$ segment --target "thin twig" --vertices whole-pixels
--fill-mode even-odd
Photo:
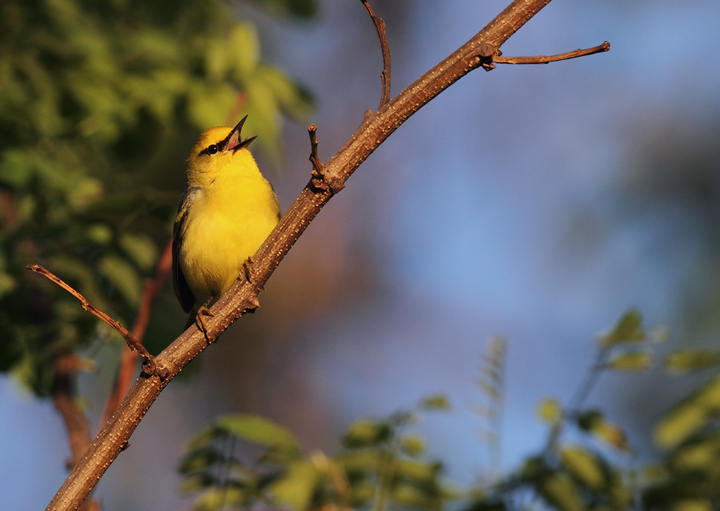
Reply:
[[[137,341],[142,343],[150,318],[153,303],[169,274],[172,266],[172,240],[170,240],[157,264],[155,278],[146,280],[138,314],[130,333]],[[99,423],[100,427],[108,421],[128,391],[134,379],[135,369],[139,353],[131,349],[123,351],[114,388],[107,400],[103,414]]]
[[[323,193],[328,190],[334,195],[345,187],[344,183],[336,177],[328,176],[325,170],[325,166],[318,155],[317,125],[311,124],[308,129],[311,145],[311,153],[309,159],[313,166],[311,182],[313,186],[319,193]]]
[[[139,341],[117,321],[112,318],[89,302],[84,296],[51,272],[42,266],[37,264],[25,266],[30,270],[44,276],[71,294],[80,301],[82,307],[85,311],[89,312],[97,317],[116,330],[125,340],[130,349],[137,351],[145,360],[149,374],[154,374],[156,369],[155,359]]]
[[[391,63],[389,45],[387,39],[385,23],[383,19],[376,16],[372,8],[367,0],[361,0],[372,20],[377,32],[381,48],[383,60],[383,70],[381,74],[382,86],[381,101],[380,99],[379,109],[386,105],[390,101],[391,78]]]
[[[606,41],[600,45],[587,49],[578,49],[573,51],[555,55],[547,56],[512,57],[493,56],[492,62],[499,64],[546,64],[559,61],[572,59],[580,57],[609,51],[610,47],[610,43]]]
[[[548,454],[555,451],[559,440],[565,425],[566,419],[570,419],[575,417],[580,413],[580,409],[590,392],[595,385],[602,369],[607,361],[610,348],[606,346],[599,349],[597,353],[595,361],[583,380],[576,390],[567,407],[563,412],[563,417],[556,421],[551,429],[543,453]]]

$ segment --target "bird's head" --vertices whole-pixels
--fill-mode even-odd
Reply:
[[[197,178],[202,179],[202,176],[210,177],[213,173],[220,171],[232,162],[234,157],[245,155],[252,158],[247,150],[248,145],[257,137],[253,137],[243,140],[241,136],[241,131],[247,117],[246,115],[234,128],[226,127],[219,127],[211,128],[203,132],[194,146],[187,161],[188,179]]]

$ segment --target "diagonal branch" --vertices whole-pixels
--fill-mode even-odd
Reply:
[[[64,281],[42,266],[37,264],[32,265],[28,265],[27,268],[34,272],[44,276],[59,286],[67,291],[80,301],[82,307],[85,311],[89,312],[97,317],[117,331],[125,339],[128,346],[131,350],[136,351],[144,358],[149,374],[153,374],[156,369],[155,359],[139,341],[120,323],[112,318],[92,304],[81,294]]]
[[[391,63],[389,45],[387,39],[385,23],[383,19],[376,16],[372,8],[367,0],[361,0],[372,20],[377,32],[381,48],[383,60],[383,70],[381,74],[382,88],[381,98],[379,106],[379,109],[386,105],[390,99],[391,77]]]
[[[514,0],[509,6],[469,41],[410,85],[376,112],[368,114],[362,124],[346,143],[323,167],[324,178],[344,183],[363,161],[415,112],[469,72],[483,66],[502,44],[544,7],[551,0]],[[184,366],[207,347],[206,336],[196,328],[190,328],[156,357],[157,363],[167,371],[162,379],[157,375],[141,374],[116,412],[98,435],[51,502],[45,511],[76,509],[121,451],[144,415],[163,389]],[[208,339],[214,339],[247,310],[249,301],[258,294],[267,280],[302,233],[334,194],[331,189],[316,188],[311,181],[302,191],[275,228],[253,257],[253,280],[238,279],[211,309],[215,316],[207,319]]]
[[[610,43],[606,41],[600,45],[587,49],[579,49],[569,52],[548,56],[511,57],[493,56],[493,63],[510,64],[546,64],[563,60],[567,60],[590,55],[609,51],[610,47]]]

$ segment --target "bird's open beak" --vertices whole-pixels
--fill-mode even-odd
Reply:
[[[242,141],[241,134],[242,128],[247,118],[247,115],[240,120],[240,121],[221,144],[221,148],[223,152],[233,151],[233,153],[249,145],[257,136],[253,137],[243,140]]]

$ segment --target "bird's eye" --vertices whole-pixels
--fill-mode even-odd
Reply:
[[[217,153],[218,151],[218,146],[215,144],[211,144],[206,150],[209,155],[213,155]]]

